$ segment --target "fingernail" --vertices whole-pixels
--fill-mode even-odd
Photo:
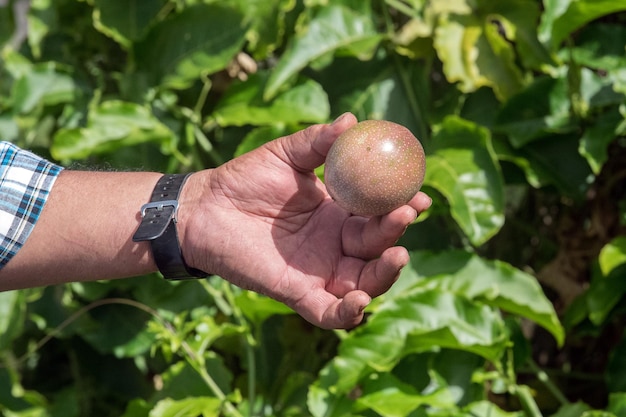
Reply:
[[[425,201],[427,201],[427,207],[425,208],[429,208],[432,204],[433,201],[431,197],[425,194],[423,194]]]
[[[359,309],[359,313],[363,313],[367,306],[371,303],[372,299],[370,298],[368,302]]]
[[[331,124],[331,126],[337,124],[341,122],[341,120],[345,118],[348,113],[349,112],[345,112],[334,120]]]

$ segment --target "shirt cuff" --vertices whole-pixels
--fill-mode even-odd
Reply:
[[[9,261],[23,246],[34,227],[40,215],[54,183],[58,175],[63,168],[7,142],[0,142],[0,269],[6,265]]]

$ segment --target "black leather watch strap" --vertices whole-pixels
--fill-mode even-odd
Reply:
[[[168,174],[160,178],[153,191],[150,202],[141,207],[142,220],[133,237],[134,242],[149,241],[155,262],[160,271],[166,279],[177,279],[202,278],[210,275],[195,268],[189,267],[185,262],[180,245],[176,225],[177,221],[178,199],[180,192],[189,174]]]

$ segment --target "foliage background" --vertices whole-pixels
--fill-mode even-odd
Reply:
[[[411,249],[412,259],[396,286],[369,307],[366,323],[352,331],[324,331],[312,327],[277,302],[232,287],[218,278],[172,284],[152,275],[114,282],[85,283],[0,293],[0,413],[6,416],[110,416],[141,417],[239,415],[276,416],[626,416],[626,351],[624,294],[626,290],[626,0],[213,0],[5,0],[0,3],[0,136],[69,167],[81,169],[139,169],[175,172],[214,167],[269,140],[350,111],[360,118],[389,119],[411,128],[428,150],[425,189],[435,201],[429,213],[409,228],[401,243]]]

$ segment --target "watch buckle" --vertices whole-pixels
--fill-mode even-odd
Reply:
[[[164,200],[160,201],[150,202],[145,204],[141,206],[141,217],[144,218],[148,209],[157,209],[157,211],[163,211],[165,206],[170,206],[175,207],[171,215],[170,219],[177,220],[177,214],[179,205],[177,200]]]

